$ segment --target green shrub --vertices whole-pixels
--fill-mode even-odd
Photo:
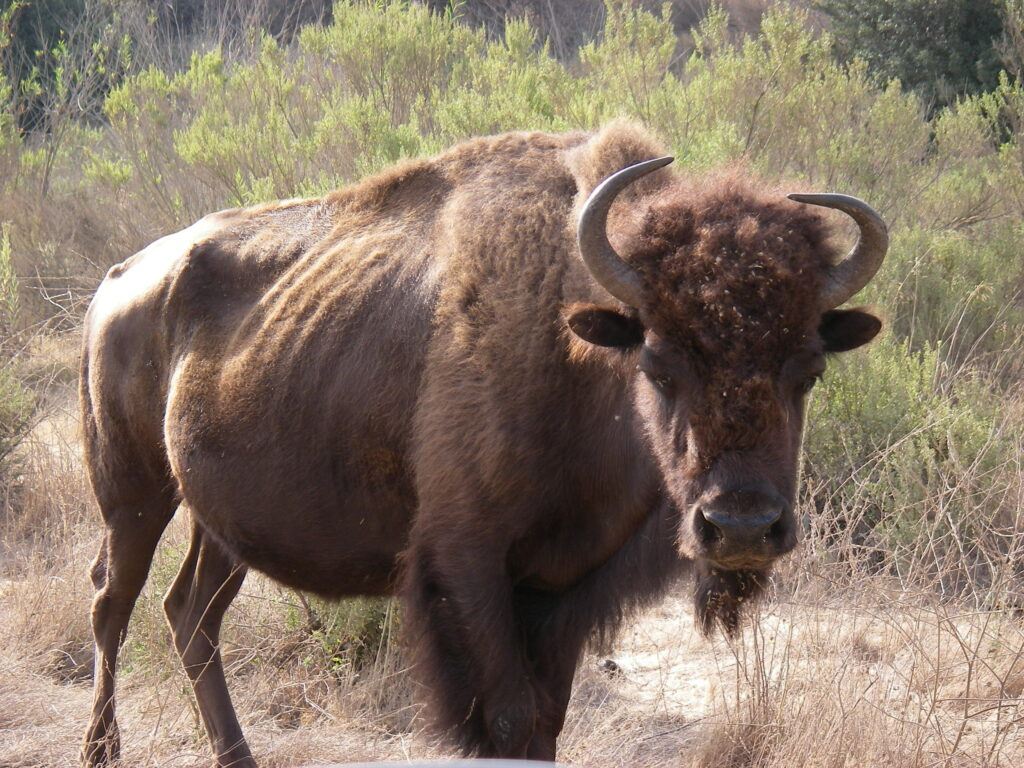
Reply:
[[[0,228],[0,485],[2,485],[4,465],[10,454],[24,437],[34,411],[34,398],[30,390],[23,386],[16,373],[13,355],[15,351],[14,337],[18,326],[20,308],[19,285],[14,271],[10,238],[10,225],[5,223]]]
[[[313,597],[301,597],[301,610],[293,607],[288,615],[287,625],[290,630],[303,632],[312,642],[306,645],[300,662],[308,668],[323,669],[342,679],[350,678],[366,665],[375,663],[382,652],[394,639],[397,629],[393,602],[378,598],[355,598],[343,601],[330,601]]]
[[[1001,3],[996,0],[820,0],[817,4],[831,18],[837,52],[845,59],[863,58],[882,79],[899,79],[907,86],[920,92],[927,102],[940,105],[949,104],[959,95],[976,92],[992,87],[999,72],[999,54],[997,48],[1003,29]]]
[[[575,90],[572,76],[551,56],[547,46],[539,47],[534,29],[522,21],[511,20],[506,24],[504,39],[482,47],[474,47],[459,64],[447,89],[433,88],[429,100],[421,103],[419,123],[429,127],[436,146],[442,146],[476,135],[486,135],[525,127],[540,130],[562,130],[575,126],[573,103]]]
[[[35,410],[35,398],[31,391],[23,386],[10,363],[5,361],[0,363],[0,487],[4,484],[6,470],[10,469],[9,463],[11,454],[24,438]]]
[[[958,588],[983,590],[998,579],[1001,565],[1020,555],[1020,546],[1009,533],[1018,525],[1012,469],[1021,451],[1021,423],[1019,417],[1003,412],[1004,398],[976,374],[964,373],[950,381],[938,349],[924,342],[915,351],[909,342],[887,335],[870,346],[835,362],[812,402],[806,441],[806,474],[817,516],[811,524],[827,546],[846,534],[853,547],[841,554],[854,559],[868,554],[876,567],[885,564],[907,578],[908,571],[929,585],[938,579]]]
[[[10,235],[10,223],[3,223],[0,227],[0,352],[6,346],[5,342],[13,335],[16,329],[20,308],[19,284],[14,269]]]

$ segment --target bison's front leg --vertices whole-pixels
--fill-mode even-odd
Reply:
[[[586,626],[565,626],[550,621],[551,617],[557,615],[557,605],[562,599],[555,598],[556,606],[545,605],[552,602],[551,596],[531,594],[517,594],[517,613],[528,634],[528,647],[537,699],[538,715],[535,731],[527,750],[527,758],[534,760],[555,761],[556,741],[563,727],[571,693],[573,680],[590,628]]]
[[[404,595],[409,638],[415,652],[417,672],[432,694],[439,726],[454,735],[464,753],[497,757],[525,757],[537,724],[537,704],[519,628],[515,621],[512,586],[505,568],[505,556],[462,540],[449,547],[417,543],[406,556]]]
[[[642,525],[613,556],[567,591],[557,595],[520,592],[517,597],[517,613],[529,639],[529,652],[534,672],[538,703],[538,722],[527,754],[532,759],[555,760],[556,740],[562,729],[570,697],[574,674],[588,640],[595,636],[607,639],[628,612],[658,596],[685,565],[676,552],[675,540],[679,514],[666,502],[660,502],[650,513]]]

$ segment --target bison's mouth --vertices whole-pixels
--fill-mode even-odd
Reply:
[[[719,537],[710,539],[702,537],[699,543],[698,555],[697,559],[708,563],[710,567],[725,571],[760,571],[767,570],[779,559],[790,552],[795,547],[797,539],[795,530],[791,528],[784,533],[777,536],[766,536],[755,541],[745,542],[739,545],[728,541],[724,541]]]
[[[768,582],[769,568],[726,570],[702,561],[696,567],[696,579],[694,603],[697,624],[703,636],[710,636],[718,626],[729,638],[737,635],[743,609],[757,601],[763,593]]]
[[[728,556],[717,557],[712,555],[708,555],[701,558],[702,562],[706,563],[708,568],[725,572],[768,571],[777,559],[779,555],[762,553],[734,553]]]
[[[786,507],[776,522],[762,526],[760,531],[745,535],[729,528],[723,536],[722,527],[709,525],[698,504],[691,508],[689,523],[680,537],[681,552],[694,560],[695,585],[694,602],[697,623],[703,635],[710,636],[718,626],[728,637],[737,634],[744,608],[754,603],[763,594],[773,563],[794,548],[797,538],[795,521],[790,508]]]

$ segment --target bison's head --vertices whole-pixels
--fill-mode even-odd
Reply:
[[[682,555],[698,563],[697,609],[703,629],[709,632],[717,620],[734,631],[741,603],[757,595],[773,562],[796,546],[797,526],[794,510],[806,397],[825,369],[827,355],[857,348],[874,338],[882,323],[861,309],[839,310],[839,306],[868,283],[881,265],[887,246],[886,226],[877,214],[861,200],[835,193],[767,196],[733,180],[695,194],[674,181],[645,199],[616,235],[628,262],[611,246],[607,231],[609,209],[619,192],[634,180],[672,161],[663,157],[626,168],[606,179],[589,197],[579,219],[579,243],[583,259],[595,279],[626,307],[576,305],[566,318],[573,333],[592,345],[619,348],[636,372],[636,402],[667,490],[682,515],[677,544]],[[861,229],[857,243],[846,257],[833,264],[828,243],[829,230],[817,209],[808,206],[835,208],[851,216]]]

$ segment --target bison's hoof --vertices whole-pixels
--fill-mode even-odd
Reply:
[[[510,758],[525,757],[535,729],[537,713],[532,694],[527,694],[528,701],[511,704],[496,710],[492,716],[487,719],[487,728],[497,756]]]
[[[90,731],[81,750],[81,764],[87,768],[98,768],[111,765],[118,760],[120,753],[120,740],[116,727],[102,732]]]

